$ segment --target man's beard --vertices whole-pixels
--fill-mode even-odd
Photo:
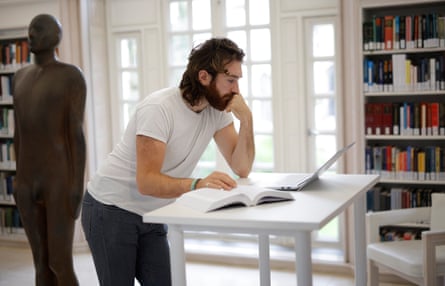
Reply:
[[[228,93],[221,96],[217,89],[216,90],[216,85],[214,81],[213,80],[207,88],[206,87],[206,92],[205,97],[211,106],[216,109],[220,111],[224,111],[234,96],[236,94],[232,93]]]

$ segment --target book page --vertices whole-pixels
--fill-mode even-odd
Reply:
[[[265,188],[249,185],[238,185],[232,192],[242,193],[248,197],[250,201],[250,205],[257,205],[262,203],[269,202],[285,200],[292,200],[293,196],[288,192]]]
[[[206,212],[235,204],[242,204],[246,206],[252,204],[247,196],[239,192],[227,191],[220,189],[205,188],[201,188],[194,191],[189,192],[184,194],[175,201],[186,206],[194,209],[199,211]]]
[[[184,194],[176,200],[176,202],[199,211],[206,212],[234,205],[253,206],[261,203],[288,200],[293,200],[293,196],[289,192],[279,191],[271,189],[267,189],[256,186],[239,185],[239,186],[229,191],[220,189],[202,188]]]

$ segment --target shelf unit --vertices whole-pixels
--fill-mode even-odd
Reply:
[[[0,241],[3,245],[10,243],[14,244],[19,243],[23,243],[27,241],[23,226],[22,228],[20,218],[13,196],[13,181],[16,168],[15,155],[13,143],[14,122],[13,96],[11,91],[12,79],[15,72],[31,62],[31,56],[25,31],[21,29],[13,30],[0,31]]]
[[[363,81],[362,94],[364,105],[365,172],[381,175],[380,183],[368,192],[367,207],[369,211],[377,211],[430,205],[430,192],[445,192],[445,6],[442,1],[388,1],[361,5],[362,41],[361,57],[362,61],[361,73]],[[418,31],[424,32],[422,37],[418,38]]]

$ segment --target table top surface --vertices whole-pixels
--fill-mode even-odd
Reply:
[[[295,200],[291,201],[277,202],[248,207],[234,207],[205,213],[174,203],[144,214],[143,221],[149,223],[163,223],[173,225],[180,225],[184,227],[211,229],[235,228],[248,230],[265,231],[272,233],[274,229],[278,231],[313,230],[320,229],[328,222],[343,211],[359,197],[364,196],[365,192],[378,182],[379,175],[326,174],[300,191],[292,193]],[[270,173],[263,175],[274,176]],[[259,175],[254,174],[253,179]]]

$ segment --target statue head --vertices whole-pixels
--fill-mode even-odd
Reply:
[[[60,42],[62,37],[62,30],[60,22],[53,16],[48,14],[40,14],[33,18],[29,26],[28,31],[28,38],[31,52],[37,54],[46,51],[54,51]]]

